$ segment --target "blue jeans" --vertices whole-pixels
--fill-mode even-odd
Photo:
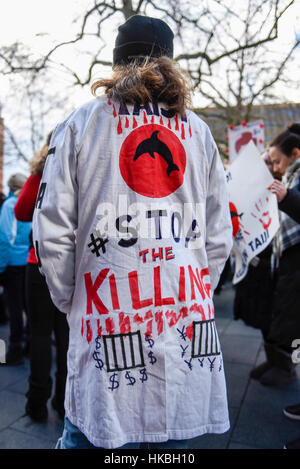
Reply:
[[[67,417],[65,417],[64,428],[62,437],[58,441],[55,449],[103,449],[94,446],[77,427],[72,424]],[[188,449],[188,440],[168,440],[170,441],[159,443],[143,443],[143,448],[148,449]],[[139,443],[128,443],[117,449],[139,449],[142,445]]]

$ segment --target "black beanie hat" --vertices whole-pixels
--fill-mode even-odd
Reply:
[[[115,43],[115,47],[113,51],[113,65],[125,65],[139,57],[159,57],[164,55],[173,58],[173,41],[174,35],[172,31],[164,21],[155,18],[138,15],[134,15],[128,19],[125,23],[118,28],[119,32]]]

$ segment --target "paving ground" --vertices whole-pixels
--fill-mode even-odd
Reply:
[[[290,421],[283,416],[282,409],[287,405],[300,402],[300,370],[298,370],[299,379],[291,384],[280,388],[268,388],[253,380],[249,379],[249,373],[252,367],[264,361],[264,355],[261,336],[260,332],[244,325],[242,321],[233,321],[232,307],[234,291],[228,283],[219,296],[215,296],[216,321],[222,347],[227,385],[231,425],[231,429],[223,435],[207,435],[190,440],[190,448],[235,449],[281,449],[286,441],[300,437],[300,423]],[[0,449],[48,449],[53,448],[62,431],[62,424],[48,402],[49,416],[47,424],[34,424],[24,413],[29,364],[27,359],[24,365],[16,367],[0,367]],[[8,326],[0,326],[0,338],[6,340],[8,336]]]

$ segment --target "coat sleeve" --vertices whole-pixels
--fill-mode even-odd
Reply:
[[[65,313],[70,313],[75,283],[75,231],[77,227],[78,206],[77,208],[76,152],[74,134],[68,122],[60,125],[55,129],[50,143],[49,150],[40,186],[33,218],[33,241],[41,273],[45,276],[52,300],[59,310]]]
[[[287,193],[283,200],[278,204],[278,208],[282,211],[284,212],[295,221],[300,224],[300,195],[299,186],[287,190]]]
[[[206,249],[208,260],[208,265],[210,273],[212,290],[216,288],[218,282],[226,261],[231,251],[233,242],[232,235],[232,226],[229,208],[229,195],[224,170],[217,147],[209,131],[209,144],[207,141],[206,147],[210,154],[210,164],[208,188],[206,203]]]
[[[27,222],[32,221],[33,213],[38,192],[41,176],[39,175],[31,174],[25,183],[19,196],[16,204],[14,208],[15,215],[18,221]]]

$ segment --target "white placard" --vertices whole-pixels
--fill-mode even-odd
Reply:
[[[235,256],[235,271],[233,280],[233,284],[236,284],[246,276],[248,269],[249,262],[267,247],[276,233],[279,227],[278,207],[276,196],[267,189],[273,178],[252,140],[246,145],[237,159],[230,165],[226,174],[230,196],[230,206],[233,228],[234,243],[233,252]]]
[[[245,123],[245,125],[241,125],[233,127],[228,129],[228,134],[229,156],[230,163],[233,163],[237,157],[241,154],[242,149],[251,141],[253,141],[259,152],[262,153],[264,149],[264,125],[262,120],[250,123]]]

